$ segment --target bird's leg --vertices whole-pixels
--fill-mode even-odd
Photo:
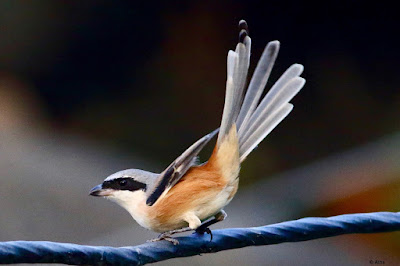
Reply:
[[[214,214],[214,218],[201,224],[197,229],[195,229],[196,233],[203,234],[205,233],[210,234],[211,239],[210,240],[211,242],[212,238],[212,233],[210,229],[208,227],[216,223],[224,220],[227,216],[226,212],[222,210],[215,215]],[[178,240],[172,237],[172,235],[177,233],[181,233],[193,230],[193,229],[189,227],[185,227],[185,228],[178,229],[165,232],[159,235],[158,238],[153,239],[146,241],[149,242],[155,242],[164,240],[172,243],[175,245],[179,244]]]
[[[203,234],[205,233],[210,234],[210,241],[212,241],[213,236],[211,231],[208,227],[216,223],[224,220],[227,216],[226,212],[223,210],[222,210],[215,215],[214,214],[214,218],[206,222],[205,222],[195,230],[197,232],[195,233]]]
[[[172,235],[177,233],[181,233],[193,230],[189,227],[185,227],[185,228],[178,229],[165,232],[159,235],[158,238],[153,239],[146,241],[149,242],[155,242],[163,240],[165,240],[174,244],[175,245],[179,244],[179,242],[178,240],[173,238]]]

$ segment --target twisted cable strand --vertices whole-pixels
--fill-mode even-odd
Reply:
[[[246,228],[237,228],[217,230],[213,230],[213,239],[210,243],[210,236],[195,234],[183,237],[178,237],[180,244],[175,246],[168,242],[164,241],[153,243],[148,243],[131,247],[122,247],[118,248],[101,246],[90,246],[42,241],[20,241],[0,242],[0,263],[6,264],[17,263],[59,263],[79,265],[86,264],[121,264],[142,265],[148,263],[160,261],[172,258],[192,256],[204,253],[210,253],[249,246],[269,245],[287,242],[296,242],[353,233],[373,233],[395,231],[400,230],[400,212],[377,212],[375,213],[351,214],[335,216],[327,218],[306,218],[258,227]]]

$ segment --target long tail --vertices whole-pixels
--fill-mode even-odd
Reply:
[[[231,130],[236,124],[236,134],[238,141],[238,149],[240,162],[244,161],[251,152],[292,110],[294,106],[288,102],[298,93],[305,83],[305,79],[300,77],[303,70],[303,66],[299,64],[292,65],[278,80],[264,97],[260,102],[260,100],[279,51],[280,42],[274,41],[268,43],[258,63],[250,82],[246,93],[244,93],[250,59],[251,40],[248,34],[247,24],[243,19],[239,23],[240,34],[238,43],[235,51],[229,51],[227,61],[227,77],[225,102],[219,135],[218,134],[217,149],[224,143],[227,136],[232,135]]]

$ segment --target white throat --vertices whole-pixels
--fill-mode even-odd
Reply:
[[[149,225],[147,218],[147,210],[148,206],[146,204],[146,197],[147,199],[146,193],[142,190],[133,191],[125,190],[114,191],[112,196],[107,198],[115,202],[128,211],[133,218],[135,219],[138,224],[150,230]]]

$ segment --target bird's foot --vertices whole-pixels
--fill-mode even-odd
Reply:
[[[173,244],[174,245],[178,245],[179,243],[179,241],[171,236],[172,235],[168,234],[162,233],[164,234],[159,235],[159,237],[154,239],[148,240],[146,241],[149,242],[156,242],[164,240],[169,242]]]
[[[184,227],[186,228],[177,229],[165,232],[159,235],[158,238],[146,241],[149,242],[155,242],[163,240],[165,240],[174,244],[175,245],[179,244],[179,241],[171,236],[174,234],[181,233],[189,231],[193,230],[192,229],[188,227]]]

